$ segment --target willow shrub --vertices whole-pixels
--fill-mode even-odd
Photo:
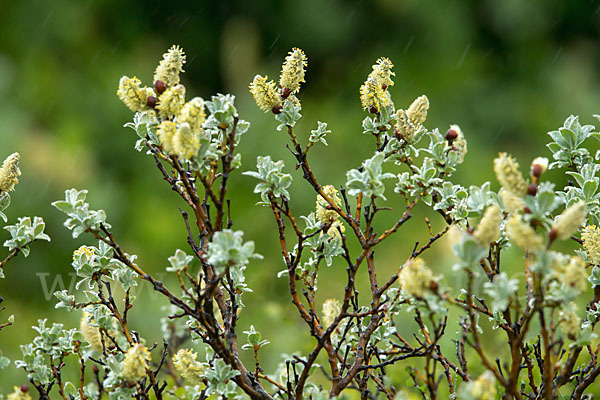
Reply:
[[[314,213],[299,215],[289,189],[294,183],[289,166],[266,155],[258,157],[255,169],[243,171],[238,146],[251,124],[239,117],[232,95],[217,94],[207,101],[199,97],[186,101],[186,87],[179,82],[185,61],[184,51],[175,45],[166,53],[156,69],[152,86],[144,86],[138,78],[122,77],[117,95],[135,115],[127,126],[139,136],[134,148],[152,158],[161,178],[184,202],[181,227],[188,241],[169,258],[167,271],[179,283],[169,288],[146,271],[121,247],[104,211],[95,209],[86,202],[86,190],[71,189],[53,205],[67,216],[65,226],[75,237],[86,235],[90,243],[74,251],[72,266],[79,280],[72,291],[58,291],[56,307],[82,313],[80,328],[40,320],[34,341],[22,347],[23,357],[11,364],[26,371],[30,385],[17,386],[7,399],[30,399],[35,390],[40,399],[217,398],[290,399],[359,398],[441,398],[480,399],[587,398],[600,372],[598,336],[594,331],[600,312],[600,256],[599,153],[593,157],[585,146],[595,129],[571,115],[558,130],[549,132],[552,160],[536,158],[524,177],[515,158],[502,152],[492,165],[502,189],[496,194],[488,182],[467,188],[451,181],[467,152],[467,141],[458,125],[443,131],[426,127],[429,100],[423,95],[403,110],[392,103],[393,65],[388,58],[379,58],[359,92],[365,115],[362,132],[373,137],[373,155],[346,172],[346,182],[320,182],[310,163],[312,147],[327,146],[328,125],[320,120],[310,133],[294,130],[303,110],[299,95],[308,61],[301,49],[292,49],[283,64],[278,83],[258,74],[249,86],[258,107],[279,121],[277,129],[290,137],[288,147],[302,176],[317,196]],[[276,372],[262,369],[260,356],[269,345],[254,325],[240,333],[237,322],[244,313],[243,295],[251,290],[245,281],[259,255],[255,251],[251,229],[237,230],[230,219],[228,190],[229,176],[240,173],[255,181],[258,204],[270,210],[282,257],[280,279],[287,279],[290,299],[312,339],[313,349],[305,354],[285,355]],[[437,232],[426,218],[429,239],[401,259],[395,273],[386,276],[373,252],[384,241],[415,241],[405,225],[420,202],[446,224]],[[130,292],[143,279],[170,302],[170,313],[163,323],[163,344],[145,342],[143,333],[127,321],[137,302]],[[451,274],[463,276],[464,287],[453,287],[429,268],[420,256],[445,235],[451,235],[456,261]],[[27,257],[31,242],[47,239],[42,218],[23,218],[6,228],[12,237],[4,243],[9,252],[0,267],[22,252]],[[346,287],[321,304],[315,301],[320,269],[336,263]],[[17,153],[7,158],[0,172],[0,211],[5,211],[19,174]],[[515,245],[522,256],[519,265],[501,265],[502,253]],[[564,170],[569,184],[559,186],[543,178],[547,169]],[[499,354],[483,346],[482,336],[495,335],[506,349]],[[60,372],[69,365],[80,372],[80,379],[68,382]],[[554,250],[559,241],[573,242],[571,254]],[[369,279],[368,290],[358,293],[358,272]],[[456,321],[447,321],[452,307],[461,317]],[[385,230],[375,229],[376,220],[388,224]],[[0,367],[7,368],[11,362],[3,356]],[[11,328],[12,316],[0,328]],[[413,330],[411,335],[401,335],[409,325]],[[519,270],[518,280],[506,272]]]

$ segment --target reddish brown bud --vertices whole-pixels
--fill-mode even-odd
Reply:
[[[93,365],[93,371],[96,375],[99,371],[99,368],[95,365]]]
[[[525,212],[523,213],[530,214],[532,213],[532,211],[529,207],[525,206],[527,207],[524,207],[523,211]]]
[[[156,80],[154,84],[154,88],[156,92],[160,95],[161,94],[165,91],[167,87],[166,83],[160,80]]]
[[[280,114],[282,109],[282,106],[278,105],[274,106],[273,106],[271,110],[274,114]]]
[[[433,280],[430,283],[430,288],[433,292],[437,293],[439,286],[437,282]]]
[[[370,113],[375,114],[378,112],[376,107],[371,107],[369,110]]]
[[[24,384],[23,383],[20,387],[21,392],[23,393],[27,393],[29,390],[29,389],[28,385]]]
[[[558,231],[554,228],[552,228],[549,233],[549,238],[552,243],[555,239],[556,239],[558,235]]]
[[[532,183],[528,186],[527,191],[527,193],[532,196],[535,196],[537,193],[537,185],[536,183]]]
[[[382,89],[385,90],[387,89],[388,85],[386,84],[382,84]]]
[[[457,131],[453,129],[449,129],[446,134],[445,138],[450,142],[454,140],[458,137],[458,133]]]
[[[282,99],[287,99],[291,93],[291,90],[288,88],[282,88],[280,92]]]
[[[532,167],[532,175],[537,178],[539,178],[541,175],[543,171],[543,167],[538,164],[534,164]]]
[[[148,97],[146,101],[147,106],[154,109],[156,107],[158,100],[155,96],[148,96]]]

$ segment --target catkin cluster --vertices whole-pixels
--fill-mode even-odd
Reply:
[[[271,111],[276,114],[280,113],[283,107],[284,103],[289,101],[293,104],[297,104],[298,100],[294,95],[299,92],[301,83],[305,83],[305,69],[307,65],[307,59],[303,51],[298,48],[293,48],[288,54],[283,63],[278,86],[274,81],[268,80],[268,76],[256,75],[249,86],[250,91],[253,96],[258,107],[265,112]]]
[[[186,87],[180,84],[180,75],[183,71],[183,66],[186,61],[186,56],[182,49],[177,46],[173,46],[165,54],[154,72],[154,87],[142,87],[140,79],[125,77],[121,78],[117,93],[120,99],[134,112],[140,112],[145,111],[158,122],[157,135],[164,151],[171,156],[176,156],[185,161],[192,161],[200,150],[203,141],[210,141],[209,136],[202,127],[206,119],[205,105],[203,98],[195,97],[186,103]]]

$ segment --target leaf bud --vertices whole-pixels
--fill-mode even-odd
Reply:
[[[148,96],[147,100],[146,98],[146,103],[149,107],[154,109],[155,108],[158,101],[158,99],[154,96]]]
[[[446,133],[445,139],[446,138],[450,143],[458,137],[458,132],[455,130],[451,128]]]
[[[167,88],[167,86],[165,82],[161,80],[156,80],[154,83],[154,88],[158,95],[162,94]]]
[[[527,191],[527,193],[532,196],[536,196],[538,188],[536,183],[532,183],[528,186]]]

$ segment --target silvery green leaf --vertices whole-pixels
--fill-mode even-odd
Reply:
[[[325,145],[327,146],[328,144],[325,138],[328,133],[331,133],[331,131],[327,129],[327,123],[326,123],[319,121],[317,122],[318,126],[316,130],[311,130],[311,134],[309,137],[309,141],[314,143],[321,142]]]
[[[254,242],[250,241],[243,243],[243,231],[226,230],[215,232],[211,241],[208,245],[208,251],[206,257],[208,263],[212,265],[216,269],[218,274],[224,273],[226,269],[232,266],[246,266],[251,258],[262,259],[261,255],[254,253]]]
[[[72,230],[72,235],[76,238],[82,233],[89,229],[95,231],[99,231],[101,223],[109,230],[111,225],[106,222],[106,213],[102,210],[89,210],[89,204],[85,202],[87,190],[83,190],[79,191],[75,189],[70,189],[65,191],[65,200],[56,201],[51,204],[64,213],[69,217],[64,224],[67,229]]]
[[[36,240],[43,240],[50,241],[50,237],[43,232],[45,224],[42,218],[38,217],[34,217],[33,220],[29,217],[20,217],[17,224],[4,227],[4,229],[8,230],[11,235],[11,239],[4,242],[4,246],[9,248],[9,250],[20,249],[26,258],[29,253],[28,245]]]
[[[254,193],[261,193],[262,204],[268,205],[269,203],[268,195],[271,194],[275,197],[283,197],[289,200],[290,196],[287,188],[292,184],[292,179],[291,175],[282,172],[284,165],[282,160],[275,162],[272,161],[270,156],[257,156],[257,171],[249,171],[243,172],[243,175],[250,176],[263,181],[255,186]]]
[[[494,277],[492,282],[486,282],[484,285],[484,292],[492,298],[491,308],[493,312],[502,312],[506,310],[509,304],[516,294],[519,286],[519,281],[516,279],[509,279],[506,273],[502,272]]]
[[[72,306],[75,302],[75,296],[73,295],[69,295],[68,291],[66,290],[61,290],[63,291],[58,291],[54,292],[54,296],[60,301],[55,305],[55,308],[65,308],[70,311],[74,310]]]
[[[285,101],[280,113],[275,115],[275,119],[282,123],[276,128],[279,132],[287,126],[291,127],[295,126],[296,122],[303,116],[300,113],[301,107],[299,104],[295,104],[291,101]]]
[[[470,268],[478,265],[480,260],[488,254],[488,248],[480,245],[471,235],[463,235],[461,241],[452,247],[454,252],[460,260],[459,264],[455,267],[461,268],[463,267]]]
[[[170,272],[174,272],[183,270],[193,259],[193,256],[187,255],[183,250],[177,249],[174,255],[168,258],[169,264],[170,262],[171,267],[167,267],[166,270]]]
[[[385,156],[382,152],[377,152],[374,156],[367,160],[363,161],[361,169],[353,169],[346,172],[347,179],[346,184],[348,192],[351,196],[356,196],[360,193],[367,197],[379,197],[386,199],[384,195],[385,187],[382,181],[384,179],[395,178],[394,174],[383,172],[383,164]]]
[[[0,211],[2,211],[9,207],[11,199],[9,193],[7,192],[1,192],[0,195]],[[6,218],[5,221],[6,223]]]
[[[592,283],[593,287],[600,286],[600,267],[596,266],[594,266],[591,274],[588,278],[589,282]]]

